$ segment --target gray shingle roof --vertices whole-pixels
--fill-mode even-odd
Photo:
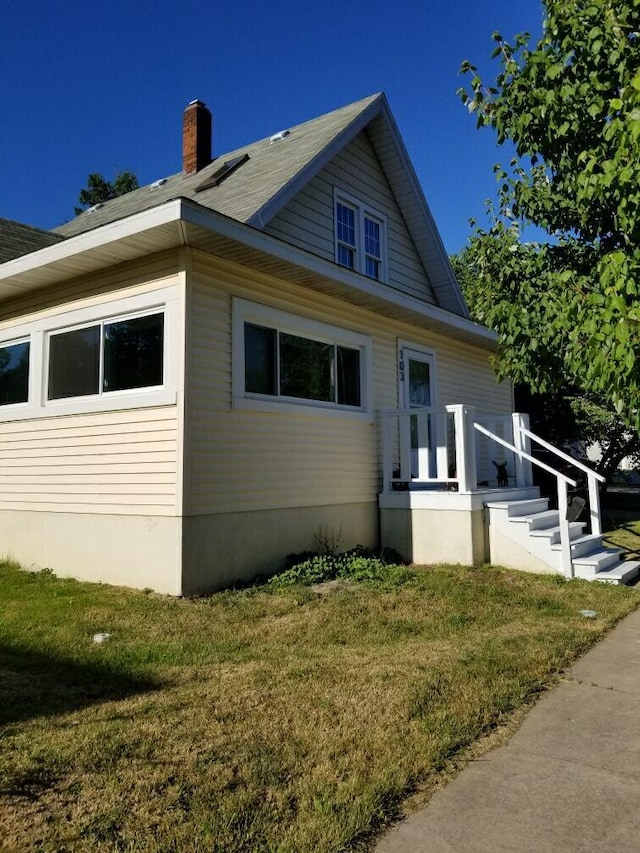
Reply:
[[[60,235],[8,219],[0,218],[0,263],[22,256],[59,242],[64,238]]]
[[[271,143],[268,137],[228,153],[217,156],[213,162],[195,174],[186,175],[182,172],[168,177],[162,186],[147,185],[110,201],[93,212],[85,212],[54,230],[63,237],[70,237],[151,208],[165,202],[181,197],[190,198],[202,205],[239,221],[253,224],[260,216],[260,212],[339,137],[373,104],[383,98],[379,93],[289,129],[290,133],[280,141]],[[249,154],[249,160],[241,165],[218,186],[197,193],[197,187],[204,183],[223,163],[244,154]]]

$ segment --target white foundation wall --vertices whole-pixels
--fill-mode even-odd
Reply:
[[[378,515],[375,505],[369,502],[342,505],[318,506],[230,513],[184,518],[183,549],[185,557],[183,580],[183,595],[193,595],[233,585],[234,582],[250,580],[258,574],[270,575],[283,566],[287,555],[304,551],[318,549],[317,535],[321,529],[333,537],[338,550],[345,550],[360,544],[373,547],[379,540]]]
[[[5,510],[0,513],[0,557],[15,560],[25,569],[37,571],[50,567],[58,577],[72,577],[80,580],[121,585],[141,589],[148,588],[160,593],[179,595],[183,592],[180,568],[182,529],[181,518],[161,516],[111,515],[103,514]]]

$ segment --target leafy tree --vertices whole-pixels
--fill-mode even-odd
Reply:
[[[133,173],[125,170],[116,174],[113,182],[107,181],[101,173],[92,173],[88,175],[87,186],[80,191],[78,200],[80,206],[73,207],[75,214],[79,215],[87,208],[96,204],[102,203],[131,191],[139,187],[137,176]]]
[[[640,344],[640,47],[640,0],[544,0],[545,16],[542,36],[534,46],[526,32],[509,43],[498,33],[493,35],[500,69],[494,85],[486,87],[474,66],[465,61],[461,71],[471,76],[469,87],[458,90],[469,111],[477,115],[478,126],[493,128],[500,143],[511,142],[516,154],[507,167],[494,167],[499,181],[498,207],[489,209],[489,226],[477,230],[472,240],[474,276],[470,294],[477,318],[499,332],[500,342],[497,364],[499,375],[527,385],[537,393],[557,392],[568,386],[618,416],[637,433],[640,429],[640,368],[637,361]],[[523,243],[521,225],[536,225],[549,235],[545,242]]]
[[[542,392],[532,391],[528,384],[515,385],[516,410],[530,412],[533,430],[557,446],[578,446],[584,454],[589,445],[597,443],[602,453],[600,460],[592,466],[607,479],[601,490],[606,490],[609,481],[625,457],[630,457],[636,465],[640,464],[640,435],[629,427],[603,395],[593,393],[563,380],[563,374],[552,375],[554,355],[552,344],[539,349],[544,355],[539,360],[538,369],[551,372],[548,384],[549,389]],[[484,235],[472,237],[469,246],[451,260],[471,313],[472,318],[481,322],[494,315],[495,304],[501,299],[500,317],[505,316],[510,312],[518,314],[521,325],[530,322],[533,312],[531,302],[510,302],[493,282],[500,278],[500,267],[489,266],[489,259],[496,263],[502,261],[497,245],[494,252],[487,253],[487,242],[497,238]],[[530,329],[534,350],[526,355],[532,362],[540,352],[536,342],[541,330]],[[561,355],[556,355],[555,360],[557,369],[562,370]],[[523,288],[526,296],[530,294],[525,281]]]

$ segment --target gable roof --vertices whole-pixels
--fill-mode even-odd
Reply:
[[[209,209],[262,230],[294,195],[362,130],[366,128],[441,307],[466,317],[468,312],[434,221],[384,94],[378,93],[290,129],[279,142],[266,138],[217,157],[210,164],[194,174],[187,175],[182,172],[138,189],[105,203],[96,210],[86,211],[54,231],[62,237],[74,236],[179,198],[188,198]],[[219,184],[203,189],[222,165],[248,154],[248,159],[239,165]]]
[[[289,129],[289,134],[278,142],[271,142],[269,137],[217,156],[209,165],[192,174],[178,173],[168,177],[161,186],[148,185],[106,202],[98,210],[85,212],[54,230],[60,235],[72,236],[178,198],[187,198],[231,218],[259,227],[260,214],[272,201],[283,193],[336,138],[340,138],[358,116],[373,102],[382,96],[375,95]],[[225,162],[229,161],[247,153],[250,158],[218,185],[198,191]]]
[[[28,254],[61,241],[63,237],[57,234],[11,220],[0,217],[0,263]]]

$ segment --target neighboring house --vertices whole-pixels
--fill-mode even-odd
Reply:
[[[342,546],[392,544],[409,559],[479,561],[487,557],[483,517],[488,494],[500,496],[491,459],[503,460],[506,453],[476,443],[474,406],[492,431],[513,439],[511,386],[497,383],[488,360],[495,347],[495,335],[470,321],[453,272],[384,95],[376,95],[211,160],[211,114],[198,100],[186,107],[183,129],[183,172],[94,207],[51,233],[13,224],[0,268],[0,550],[30,567],[51,567],[59,574],[180,594],[195,594],[278,568],[288,553],[310,549],[320,528],[342,534]],[[513,492],[513,474],[528,487],[527,467],[508,460],[509,492],[532,498],[531,488]]]

